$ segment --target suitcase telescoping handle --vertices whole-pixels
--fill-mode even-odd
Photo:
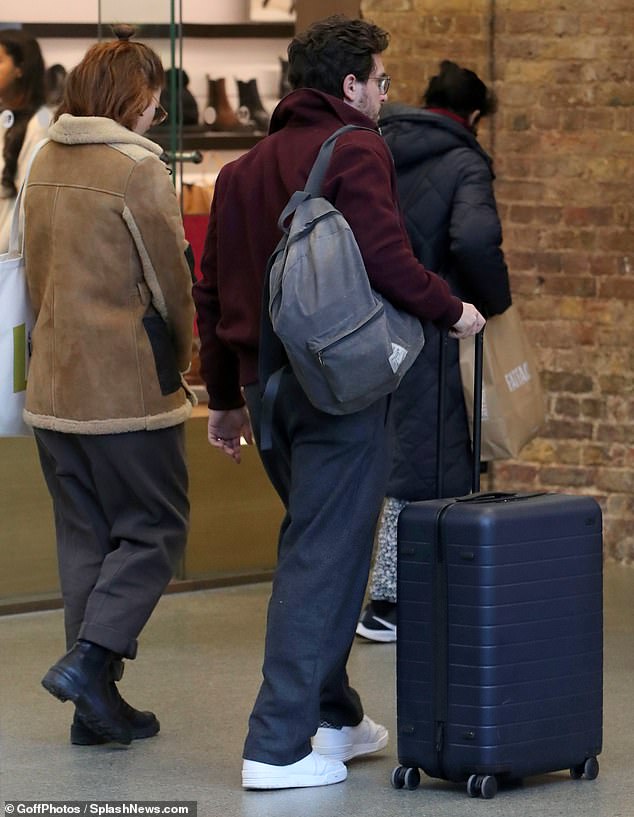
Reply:
[[[478,493],[480,489],[481,466],[480,459],[481,446],[483,357],[484,328],[475,336],[474,387],[473,416],[472,431],[472,450],[473,456],[471,493]],[[446,358],[448,338],[447,332],[443,331],[440,337],[439,362],[438,397],[437,436],[436,485],[438,499],[443,497],[444,445],[445,415],[446,401]]]
[[[481,446],[483,374],[483,354],[484,326],[475,337],[474,390],[472,436],[473,465],[472,478],[472,493],[480,492]]]

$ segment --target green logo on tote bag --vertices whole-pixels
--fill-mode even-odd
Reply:
[[[26,364],[27,358],[27,337],[26,324],[22,324],[13,328],[14,363],[13,370],[13,393],[24,391],[26,388],[26,376],[27,368]]]

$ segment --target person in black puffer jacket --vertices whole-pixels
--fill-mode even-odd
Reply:
[[[400,198],[410,239],[418,259],[445,279],[455,295],[474,304],[486,318],[504,312],[511,303],[508,272],[501,246],[502,233],[493,191],[494,176],[491,159],[476,140],[476,127],[480,118],[495,112],[496,98],[474,72],[447,60],[441,63],[439,73],[431,79],[423,98],[423,109],[396,103],[384,105],[379,125],[395,160]],[[472,472],[469,430],[460,377],[458,341],[448,338],[444,445],[441,484],[437,485],[437,418],[440,333],[431,323],[424,323],[426,346],[392,398],[393,462],[385,503],[379,526],[377,551],[369,589],[370,600],[363,612],[356,633],[373,641],[387,642],[396,640],[396,539],[398,515],[407,502],[469,493]]]

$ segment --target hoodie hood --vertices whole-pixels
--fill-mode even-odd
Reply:
[[[466,148],[478,152],[492,169],[492,160],[480,145],[473,133],[456,121],[442,114],[398,103],[384,105],[379,125],[382,133],[391,150],[397,169],[400,170],[460,148]]]
[[[302,88],[289,93],[278,103],[271,117],[269,133],[274,133],[285,127],[305,127],[315,124],[323,125],[325,115],[331,115],[333,122],[333,130],[343,125],[352,124],[378,131],[378,124],[352,106],[340,99],[315,89]]]

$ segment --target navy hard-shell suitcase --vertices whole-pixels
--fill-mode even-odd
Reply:
[[[465,497],[409,503],[400,515],[398,531],[397,686],[398,765],[391,775],[394,787],[417,788],[421,770],[433,777],[465,783],[470,796],[494,797],[499,783],[568,768],[573,778],[596,778],[602,742],[602,525],[600,508],[592,497],[557,494],[474,494]],[[477,487],[479,476],[477,464],[473,476]]]

